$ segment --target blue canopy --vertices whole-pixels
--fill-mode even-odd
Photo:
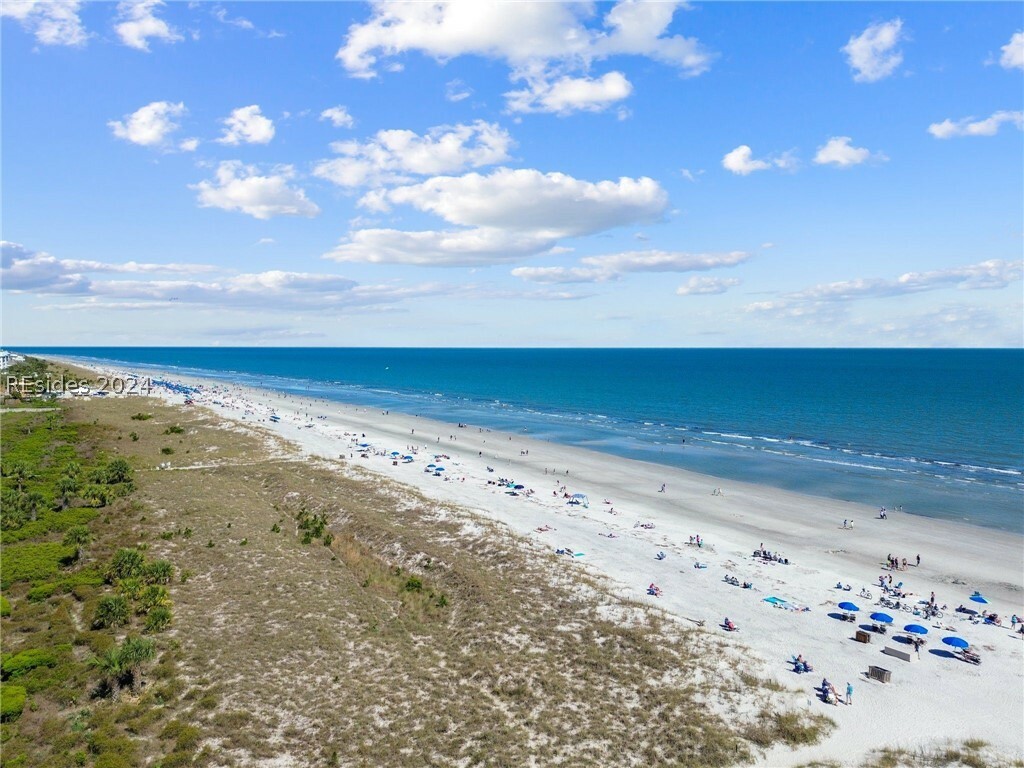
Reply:
[[[904,627],[904,631],[915,634],[919,634],[923,635],[928,634],[928,629],[920,625],[914,624],[909,624]]]
[[[845,611],[855,612],[860,610],[859,607],[851,602],[841,602],[838,607]]]
[[[875,621],[885,623],[893,623],[893,618],[887,614],[878,612],[870,614],[870,618]]]
[[[975,592],[969,599],[972,601],[982,604],[988,604],[989,601],[985,598],[979,593]]]
[[[969,647],[969,643],[964,639],[954,636],[951,636],[943,638],[942,642],[953,647],[959,648],[963,649]]]
[[[441,466],[437,466],[433,468],[435,472],[441,472],[445,471],[445,467]]]

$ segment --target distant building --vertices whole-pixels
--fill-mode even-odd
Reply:
[[[5,370],[14,364],[25,361],[24,356],[9,352],[9,351],[0,349],[0,370]]]

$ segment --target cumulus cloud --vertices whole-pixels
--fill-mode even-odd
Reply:
[[[616,102],[628,97],[632,91],[632,85],[621,72],[614,71],[597,78],[564,76],[552,81],[543,78],[532,78],[526,89],[509,92],[505,94],[509,111],[526,113],[543,112],[565,115],[578,111],[601,112]]]
[[[542,283],[581,283],[604,282],[620,279],[625,274],[642,272],[669,273],[705,271],[717,268],[735,266],[749,260],[750,254],[738,251],[723,253],[704,253],[696,254],[655,250],[626,252],[581,258],[579,267],[521,267],[512,270],[511,274],[522,279]]]
[[[476,266],[514,261],[546,250],[555,242],[554,238],[532,233],[517,233],[491,227],[445,231],[406,231],[391,229],[363,229],[352,232],[345,240],[324,256],[335,261],[402,264],[449,267]]]
[[[198,192],[198,202],[201,207],[212,207],[245,213],[258,219],[265,220],[279,215],[313,217],[319,214],[320,208],[307,198],[303,189],[288,184],[295,176],[292,166],[278,166],[268,175],[261,175],[256,167],[236,161],[224,161],[219,164],[214,180],[205,180],[189,187]]]
[[[460,176],[439,176],[420,183],[372,193],[365,198],[368,204],[379,209],[394,204],[410,205],[419,210],[437,215],[452,224],[475,227],[492,227],[544,234],[557,238],[589,234],[629,224],[654,221],[664,212],[668,201],[666,191],[655,181],[647,177],[588,182],[560,173],[543,173],[537,170],[500,168],[486,175],[471,173]]]
[[[86,275],[96,273],[182,273],[187,274],[214,271],[215,267],[195,264],[160,264],[129,262],[118,264],[89,260],[59,259],[43,251],[32,251],[21,244],[8,241],[0,241],[0,255],[2,266],[0,270],[0,282],[5,290],[15,292],[80,293],[86,291],[91,283]]]
[[[350,128],[354,126],[354,120],[345,107],[340,105],[323,110],[320,114],[320,120],[329,120],[334,127],[339,127]]]
[[[832,165],[842,168],[846,168],[861,164],[870,160],[882,162],[888,159],[883,153],[873,153],[865,148],[859,148],[852,146],[850,137],[840,136],[829,139],[827,143],[819,148],[813,162],[820,165]]]
[[[1017,68],[1018,69],[1024,69],[1024,31],[1019,31],[1013,34],[1009,42],[1001,48],[1002,53],[1000,59],[1001,66],[1007,69]]]
[[[434,127],[423,136],[408,130],[381,130],[366,142],[352,141],[333,142],[331,147],[343,157],[321,161],[314,166],[313,174],[344,187],[378,186],[388,183],[408,182],[411,177],[455,172],[468,168],[495,164],[506,160],[514,142],[508,133],[497,124],[477,121],[471,124]]]
[[[191,152],[196,150],[200,143],[200,139],[192,137],[181,141],[178,146],[179,149],[184,152]]]
[[[387,210],[393,205],[409,205],[463,229],[412,231],[385,229],[357,229],[325,257],[339,260],[445,266],[464,266],[502,263],[553,250],[561,238],[588,235],[616,227],[658,219],[667,205],[667,195],[655,180],[623,178],[616,181],[586,182],[563,174],[501,168],[487,175],[475,174],[434,177],[421,183],[368,193],[359,203],[374,210]]]
[[[767,170],[774,167],[783,170],[790,170],[796,167],[796,157],[790,152],[784,153],[763,159],[754,159],[752,149],[747,145],[742,145],[729,152],[722,158],[722,166],[734,174],[746,176],[756,171]]]
[[[854,73],[853,78],[856,82],[875,82],[893,74],[902,62],[903,58],[902,53],[897,47],[906,37],[902,30],[903,21],[897,18],[886,22],[871,24],[859,35],[851,36],[846,46],[841,49],[847,56],[848,63]]]
[[[123,121],[109,121],[108,125],[116,137],[141,146],[154,147],[168,147],[168,136],[181,126],[173,120],[184,115],[187,110],[182,102],[175,103],[164,101],[157,101],[146,105],[124,117]],[[192,139],[183,142],[181,148],[186,151],[194,150],[199,140]],[[188,147],[184,145],[196,141],[195,146]]]
[[[741,280],[737,278],[719,278],[699,277],[695,276],[690,278],[687,282],[677,288],[676,295],[711,295],[724,293],[730,288],[741,284]]]
[[[80,0],[5,0],[0,5],[0,17],[7,17],[15,19],[43,45],[54,45],[77,46],[84,45],[89,36],[82,25],[78,14],[81,6]]]
[[[947,119],[939,123],[932,124],[927,128],[930,134],[939,139],[968,136],[994,136],[1003,124],[1008,123],[1014,125],[1020,130],[1024,125],[1024,114],[1020,111],[997,111],[987,118],[978,120],[973,117],[969,117],[956,121]]]
[[[503,61],[511,68],[511,80],[526,80],[528,89],[507,93],[510,111],[567,113],[579,109],[595,111],[627,96],[631,87],[620,73],[615,72],[592,79],[587,73],[592,63],[618,55],[640,55],[674,67],[684,76],[696,76],[708,70],[713,56],[696,39],[666,33],[677,8],[688,6],[681,2],[649,3],[619,2],[602,17],[600,26],[586,24],[595,18],[589,5],[554,3],[521,4],[483,0],[456,0],[444,3],[424,3],[412,1],[374,2],[371,18],[366,23],[352,25],[336,57],[352,77],[369,78],[377,76],[378,56],[392,57],[415,50],[442,62],[461,55],[474,55]]]
[[[267,144],[272,140],[275,134],[275,128],[273,122],[261,114],[260,105],[250,105],[234,109],[229,116],[222,121],[225,126],[223,136],[215,141],[219,143],[229,145],[236,145],[244,143],[253,144]]]
[[[126,0],[117,5],[117,16],[120,22],[115,25],[115,30],[124,45],[148,52],[150,39],[155,39],[170,43],[178,42],[184,39],[174,28],[155,15],[155,10],[164,5],[163,0]]]

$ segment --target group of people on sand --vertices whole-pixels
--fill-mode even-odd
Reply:
[[[809,672],[813,672],[814,670],[813,666],[800,654],[793,659],[794,671],[799,674]]]
[[[890,554],[886,557],[887,563],[887,568],[890,570],[900,570],[905,571],[908,567],[908,562],[907,557],[899,558]],[[916,557],[916,566],[920,566],[921,559],[919,553]]]
[[[753,556],[767,561],[789,565],[789,559],[778,553],[766,550],[763,543],[761,543],[758,549],[754,551]]]
[[[703,548],[703,540],[699,534],[695,535],[691,535],[689,538],[689,545],[694,545],[699,548]]]
[[[845,699],[841,698],[834,684],[827,680],[827,678],[823,678],[820,688],[822,700],[833,705],[837,705],[841,702],[848,705],[852,705],[853,685],[848,682],[846,686],[846,695]]]

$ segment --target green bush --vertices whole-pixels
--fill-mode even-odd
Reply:
[[[7,617],[11,615],[12,608],[10,603],[6,596],[0,596],[0,617]]]
[[[418,577],[412,576],[407,579],[403,588],[405,591],[414,592],[418,592],[422,591],[422,581]]]
[[[171,610],[165,606],[157,606],[150,610],[146,618],[145,625],[145,631],[150,633],[164,631],[172,622],[173,617]]]
[[[56,575],[62,566],[72,563],[76,554],[75,548],[54,542],[26,543],[4,547],[2,560],[0,560],[0,586],[6,588],[12,583],[24,581],[43,581]]]
[[[138,597],[138,613],[144,614],[157,607],[165,607],[170,605],[170,600],[168,592],[165,587],[157,585],[150,585],[145,588]]]
[[[58,588],[58,584],[50,582],[34,585],[27,593],[28,600],[32,602],[43,602],[57,592]]]
[[[145,557],[139,550],[130,548],[122,548],[116,552],[106,572],[107,579],[111,582],[123,579],[142,576],[145,568]]]
[[[127,625],[130,620],[130,608],[128,600],[124,596],[119,595],[115,596],[106,596],[101,598],[97,606],[93,622],[94,627],[101,628]]]
[[[7,529],[0,532],[0,541],[5,545],[42,537],[51,532],[64,532],[76,526],[87,524],[98,515],[94,508],[70,508],[62,510],[48,512],[35,521],[27,522],[15,529]]]
[[[54,667],[57,663],[57,657],[52,651],[37,649],[28,649],[17,653],[4,655],[1,668],[4,679],[16,678],[38,667]]]
[[[130,419],[140,421],[145,421],[153,418],[152,414],[148,414],[139,412],[132,416]]]
[[[147,583],[154,584],[169,584],[173,578],[174,568],[172,564],[166,560],[156,560],[146,565],[144,571],[144,578]]]
[[[110,462],[105,469],[104,474],[104,479],[106,483],[111,485],[116,484],[129,483],[132,479],[132,469],[128,461],[122,458],[118,458]]]
[[[164,434],[183,434],[185,431],[185,429],[179,425],[172,425],[165,430]]]
[[[129,434],[131,441],[135,442],[139,440],[139,434],[133,431]]]
[[[25,705],[26,691],[24,687],[17,685],[6,684],[0,683],[0,720],[5,721],[13,720],[20,716]]]
[[[160,452],[164,455],[171,455],[175,452],[173,448],[171,447],[162,447]]]

